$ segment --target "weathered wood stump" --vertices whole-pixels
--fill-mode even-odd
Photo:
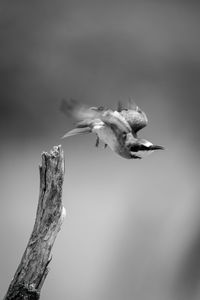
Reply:
[[[47,152],[42,153],[42,164],[39,168],[40,172],[40,188],[39,199],[36,216],[34,227],[27,246],[17,270],[12,281],[11,282],[4,300],[35,300],[40,298],[40,292],[48,272],[48,267],[50,260],[51,250],[62,223],[65,216],[65,210],[62,204],[62,187],[64,179],[64,153],[60,146],[54,146],[49,155]]]

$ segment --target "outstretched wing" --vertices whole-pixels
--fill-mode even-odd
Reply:
[[[138,107],[132,99],[131,99],[128,104],[128,108],[124,108],[120,102],[118,105],[118,111],[122,117],[126,118],[125,119],[129,124],[131,128],[133,135],[136,135],[136,133],[147,125],[148,121],[146,114]]]
[[[93,127],[97,124],[101,122],[108,126],[112,128],[114,132],[121,133],[126,133],[131,132],[131,128],[129,124],[121,114],[115,111],[114,113],[112,110],[107,110],[102,107],[91,107],[82,104],[75,100],[71,100],[67,101],[68,100],[62,100],[60,108],[61,111],[68,116],[76,120],[77,122],[75,126],[76,128],[65,134],[63,138],[66,137],[79,134],[92,132]]]

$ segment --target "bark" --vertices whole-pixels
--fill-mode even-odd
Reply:
[[[51,260],[50,256],[53,244],[60,229],[65,215],[65,210],[62,204],[62,188],[64,177],[64,153],[60,146],[56,146],[48,153],[42,153],[42,164],[39,168],[40,174],[40,189],[38,205],[34,227],[27,246],[17,270],[12,281],[11,282],[4,300],[9,300],[13,299],[18,300],[22,299],[29,300],[36,300],[40,298],[40,292],[48,272],[48,266]]]

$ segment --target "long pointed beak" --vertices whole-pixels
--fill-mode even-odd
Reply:
[[[166,149],[162,146],[157,145],[153,145],[149,147],[149,150],[164,150]]]

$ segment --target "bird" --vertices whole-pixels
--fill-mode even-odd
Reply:
[[[145,139],[139,138],[137,133],[149,123],[146,115],[136,104],[131,98],[129,101],[127,107],[124,107],[121,102],[118,102],[118,106],[116,110],[108,109],[102,106],[96,107],[89,107],[88,105],[82,104],[76,100],[72,99],[68,100],[63,99],[61,102],[60,109],[64,114],[76,120],[75,128],[66,133],[62,138],[68,138],[68,137],[81,134],[92,133],[96,134],[96,145],[98,148],[100,139],[105,145],[105,147],[109,146],[111,150],[126,159],[140,159],[156,150],[163,150],[164,146],[155,145]]]

